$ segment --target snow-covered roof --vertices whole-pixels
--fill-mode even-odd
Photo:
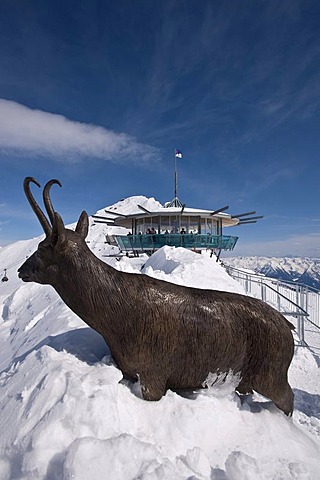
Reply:
[[[209,218],[222,219],[222,226],[233,226],[239,223],[239,218],[232,218],[231,214],[220,212],[213,214],[213,210],[208,210],[199,208],[168,206],[167,204],[164,206],[153,198],[149,198],[142,196],[134,196],[121,200],[111,207],[99,211],[97,214],[114,219],[116,224],[123,225],[127,223],[127,219],[131,221],[134,218],[142,218],[150,216],[172,216],[176,215],[183,216],[195,216],[205,218]]]

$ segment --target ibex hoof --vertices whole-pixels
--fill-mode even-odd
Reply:
[[[157,401],[161,399],[165,394],[166,390],[164,386],[155,381],[150,382],[142,381],[142,379],[140,379],[142,395],[145,400],[152,401]]]

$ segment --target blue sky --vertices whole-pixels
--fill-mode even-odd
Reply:
[[[320,256],[319,158],[320,146],[320,2],[304,0],[200,1],[122,0],[118,1],[50,0],[1,0],[0,5],[0,246],[43,233],[24,197],[22,183],[25,176],[35,176],[42,185],[50,178],[59,178],[64,188],[56,188],[52,195],[56,209],[67,223],[76,220],[84,208],[89,214],[124,197],[135,195],[153,196],[162,203],[173,198],[174,149],[179,148],[184,154],[179,162],[179,198],[189,206],[213,209],[229,205],[231,214],[255,210],[265,218],[256,224],[237,227],[224,232],[240,236],[237,250],[239,254]]]

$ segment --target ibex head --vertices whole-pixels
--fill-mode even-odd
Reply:
[[[86,249],[85,239],[88,233],[88,217],[87,212],[83,211],[78,221],[75,231],[65,228],[63,221],[59,214],[54,211],[50,197],[50,189],[53,184],[61,185],[60,181],[54,179],[49,181],[45,186],[43,192],[43,200],[49,219],[49,221],[35,200],[30,190],[30,182],[34,183],[40,188],[40,184],[33,177],[26,177],[24,181],[24,189],[26,196],[46,235],[45,239],[39,243],[37,251],[18,269],[19,276],[23,281],[28,282],[33,281],[42,284],[49,284],[54,285],[58,279],[59,273],[59,265],[70,262],[70,255],[77,257],[84,246]]]

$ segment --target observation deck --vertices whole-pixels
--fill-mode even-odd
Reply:
[[[164,246],[182,247],[196,251],[199,251],[204,249],[219,250],[233,250],[239,237],[234,236],[203,234],[139,234],[137,235],[129,235],[125,236],[121,235],[117,235],[114,237],[120,249],[127,252],[131,251],[136,252],[152,252]]]

